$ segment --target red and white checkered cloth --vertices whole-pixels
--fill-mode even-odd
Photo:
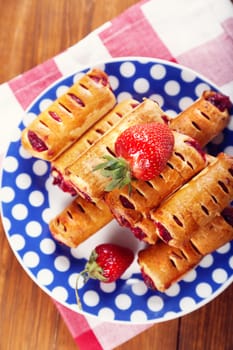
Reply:
[[[233,101],[233,7],[230,0],[198,0],[194,1],[188,0],[142,0],[116,18],[100,27],[82,40],[62,53],[27,72],[0,86],[0,112],[9,123],[2,124],[0,132],[1,143],[0,148],[0,163],[11,136],[13,126],[19,123],[27,107],[41,92],[57,79],[99,61],[108,59],[112,57],[133,56],[145,56],[163,59],[179,63],[195,70],[202,74],[219,86]],[[109,350],[130,339],[151,325],[130,325],[101,322],[92,317],[86,317],[69,310],[57,303],[57,307],[64,319],[80,349],[89,350]]]

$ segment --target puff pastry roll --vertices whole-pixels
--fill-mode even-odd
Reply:
[[[151,218],[154,222],[156,231],[159,237],[166,243],[170,245],[180,247],[184,241],[187,241],[200,226],[205,225],[209,222],[231,202],[233,198],[233,157],[221,152],[215,160],[191,180],[161,204],[159,208],[151,211]]]
[[[56,240],[70,247],[76,247],[81,243],[94,234],[113,219],[112,215],[107,205],[101,200],[95,203],[93,202],[89,202],[82,198],[83,197],[78,196],[58,215],[50,221],[49,227],[52,235]]]
[[[227,214],[226,216],[224,212],[222,214],[215,217],[211,222],[197,230],[190,241],[188,241],[180,248],[170,246],[161,241],[154,245],[152,245],[139,252],[138,257],[138,262],[141,269],[142,275],[148,287],[163,292],[175,282],[179,280],[189,271],[196,266],[205,255],[214,251],[233,239],[233,212],[232,208],[226,208]]]
[[[175,130],[190,136],[197,140],[202,147],[204,146],[224,129],[228,123],[230,115],[228,110],[230,109],[231,105],[229,98],[219,93],[212,91],[205,91],[199,99],[192,104],[192,105],[182,112],[175,118],[170,120],[170,127]]]
[[[76,195],[76,190],[71,184],[65,176],[65,169],[69,166],[80,157],[82,153],[92,146],[94,144],[110,129],[121,119],[128,113],[132,111],[139,103],[139,102],[133,99],[128,99],[123,101],[118,104],[106,115],[102,118],[93,126],[70,147],[65,151],[51,163],[51,173],[54,179],[53,183],[57,185],[65,192],[69,192],[73,195]]]
[[[132,190],[130,194],[128,192],[128,188],[127,186],[121,189],[115,189],[105,195],[105,200],[117,221],[123,226],[130,227],[133,232],[138,232],[139,230],[140,223],[142,219],[147,217],[151,209],[159,206],[162,200],[163,200],[192,178],[196,174],[205,167],[207,166],[207,159],[205,154],[199,146],[196,141],[188,136],[175,132],[174,133],[174,147],[173,152],[165,168],[160,175],[147,182],[136,180],[132,182]],[[141,232],[140,235],[136,235],[148,243],[152,244],[155,243],[156,237],[154,227],[149,230],[146,225],[145,230]],[[149,228],[151,225],[147,219],[146,221]]]
[[[104,193],[105,186],[109,183],[110,179],[105,177],[98,171],[93,171],[94,167],[103,162],[103,156],[109,154],[114,155],[114,148],[115,142],[120,133],[132,125],[147,122],[157,121],[163,123],[164,123],[163,117],[164,113],[160,108],[157,103],[148,99],[146,99],[136,107],[133,111],[129,113],[121,120],[99,140],[80,157],[70,166],[66,170],[66,176],[73,185],[79,194],[87,199],[96,201],[102,197]]]
[[[116,99],[111,89],[108,77],[104,72],[98,69],[92,69],[83,76],[61,96],[36,118],[32,122],[28,127],[23,130],[21,139],[23,147],[34,156],[40,158],[50,161],[54,159],[73,143],[89,128],[108,112],[116,104]]]

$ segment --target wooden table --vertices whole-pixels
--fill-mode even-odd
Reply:
[[[92,30],[119,14],[125,9],[137,2],[136,0],[39,0],[21,0],[11,1],[0,0],[1,15],[0,20],[0,83],[7,81],[11,78],[33,67],[60,52],[84,37]],[[78,349],[73,339],[51,299],[30,279],[19,264],[10,248],[1,225],[0,228],[0,242],[1,246],[0,265],[0,350],[42,350],[69,350]],[[233,334],[232,330],[233,318],[233,284],[213,301],[195,312],[178,319],[154,325],[149,329],[128,342],[118,347],[118,350],[136,349],[151,350],[155,349],[170,350],[228,350],[233,349]],[[4,115],[0,120],[4,122]]]

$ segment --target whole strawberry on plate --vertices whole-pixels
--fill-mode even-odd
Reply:
[[[96,166],[94,170],[101,170],[102,175],[111,178],[111,181],[105,189],[106,191],[110,191],[116,188],[120,188],[128,184],[130,184],[133,178],[146,181],[150,180],[161,173],[172,153],[174,146],[174,135],[168,125],[156,122],[149,123],[136,124],[123,131],[118,137],[115,143],[115,151],[116,157],[107,154],[104,158],[106,161]]]
[[[134,253],[130,249],[116,244],[110,243],[104,243],[95,247],[92,251],[88,261],[85,266],[84,271],[80,272],[76,280],[76,295],[77,303],[80,309],[82,308],[80,299],[78,293],[78,284],[80,277],[83,277],[84,285],[90,278],[99,280],[105,283],[110,283],[115,281],[120,278],[125,271],[130,266],[134,259]]]

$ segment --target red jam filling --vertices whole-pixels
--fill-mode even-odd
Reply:
[[[77,194],[77,192],[74,188],[70,182],[64,180],[64,178],[61,173],[54,169],[53,167],[52,172],[55,170],[56,174],[57,175],[53,177],[53,185],[57,185],[63,192],[69,193],[73,196]]]
[[[146,235],[141,229],[137,227],[138,228],[132,227],[132,225],[122,216],[120,216],[116,218],[119,224],[122,226],[130,229],[137,239],[142,240],[146,237]]]
[[[233,207],[228,207],[224,209],[221,214],[227,223],[233,227]]]
[[[62,120],[59,115],[55,112],[53,111],[49,111],[48,113],[52,118],[58,122],[62,122]]]
[[[36,133],[30,130],[28,132],[28,139],[33,149],[38,152],[42,152],[48,150],[48,148],[44,142],[44,141],[40,139]]]
[[[125,196],[121,195],[119,197],[120,201],[123,206],[124,207],[128,209],[135,209],[135,208],[132,202],[129,201]]]
[[[191,139],[190,137],[190,139],[185,141],[185,143],[189,144],[192,147],[201,155],[204,160],[206,160],[206,154],[205,152],[200,145],[195,139]]]
[[[72,93],[68,93],[68,94],[72,100],[73,100],[79,105],[82,107],[85,107],[85,104],[84,103],[79,97]]]
[[[162,240],[166,243],[168,243],[172,238],[169,232],[160,222],[156,222],[155,224],[158,231],[158,234]]]
[[[230,109],[232,106],[232,104],[228,96],[226,96],[218,92],[215,93],[205,97],[205,99],[211,103],[221,111],[223,112],[225,109],[230,110]]]
[[[152,279],[145,273],[144,269],[141,269],[141,271],[142,277],[145,283],[148,288],[153,290],[157,290],[157,289]]]
[[[103,86],[107,86],[109,85],[108,83],[108,79],[106,77],[102,76],[90,75],[90,78],[97,83],[99,83],[103,85]]]

